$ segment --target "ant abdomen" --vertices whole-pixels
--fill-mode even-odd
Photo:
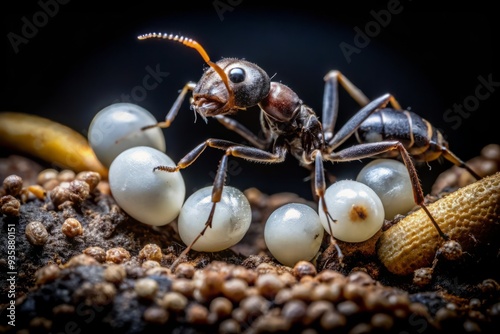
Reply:
[[[418,161],[431,161],[440,157],[443,150],[449,146],[440,132],[426,120],[414,113],[406,110],[398,110],[391,108],[385,108],[371,114],[359,127],[356,132],[356,137],[360,143],[379,142],[385,140],[396,140],[402,143],[409,153]],[[396,151],[389,151],[382,156],[387,157],[394,157],[400,154]]]

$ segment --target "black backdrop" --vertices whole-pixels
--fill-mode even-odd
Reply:
[[[308,104],[320,113],[322,107],[323,77],[330,69],[339,69],[372,99],[386,92],[394,94],[402,105],[418,113],[443,131],[453,151],[466,160],[476,155],[486,143],[500,142],[494,117],[500,77],[493,73],[495,55],[492,46],[498,40],[494,33],[492,15],[471,12],[421,12],[412,1],[390,1],[346,11],[333,4],[328,8],[315,2],[301,3],[299,7],[268,8],[252,5],[247,1],[206,1],[203,5],[192,3],[163,3],[167,10],[144,4],[132,6],[110,3],[113,11],[75,1],[40,0],[2,10],[2,46],[7,59],[3,64],[1,111],[17,111],[42,115],[63,123],[85,134],[94,114],[112,102],[127,101],[139,104],[162,120],[184,82],[198,80],[205,65],[196,51],[173,42],[137,41],[136,35],[153,31],[181,34],[194,38],[203,45],[213,61],[225,57],[240,57],[257,63],[278,81],[288,84]],[[294,191],[310,197],[309,183],[303,181],[308,173],[290,156],[285,163],[278,165],[260,165],[234,159],[228,183],[243,190],[254,185],[267,193]],[[241,140],[213,120],[206,124],[198,118],[196,123],[186,102],[171,128],[164,130],[167,141],[167,153],[176,161],[197,144],[209,137]],[[207,150],[196,163],[184,171],[188,192],[211,183],[222,152]],[[433,162],[418,168],[425,190],[429,192],[432,179],[449,166],[448,162]],[[340,178],[354,178],[362,163],[354,162],[326,166]],[[341,91],[339,125],[354,113],[359,107]],[[257,111],[253,109],[238,115],[238,119],[257,132]],[[143,80],[153,69],[162,72],[157,86],[146,90]],[[462,116],[452,110],[457,106],[465,104]],[[495,82],[487,91],[483,80]],[[2,156],[12,152],[2,151]]]

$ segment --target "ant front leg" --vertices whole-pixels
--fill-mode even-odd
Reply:
[[[273,153],[256,148],[237,144],[230,141],[218,139],[208,139],[196,147],[185,156],[179,162],[175,167],[167,166],[156,166],[153,171],[159,171],[174,172],[187,167],[195,161],[207,147],[217,148],[226,151],[220,162],[213,185],[212,195],[211,199],[212,203],[212,207],[204,227],[197,236],[187,247],[174,262],[171,267],[172,271],[176,267],[180,260],[184,258],[189,252],[197,241],[203,236],[207,229],[211,227],[217,204],[221,199],[227,171],[227,164],[229,156],[241,158],[251,161],[265,163],[279,163],[285,160],[286,150],[284,146],[276,146],[275,150]]]
[[[326,190],[325,172],[324,170],[322,154],[319,150],[315,150],[312,154],[315,160],[314,175],[314,189],[316,197],[319,199],[318,210],[321,209],[324,213],[327,221],[330,237],[331,244],[334,245],[337,251],[340,263],[342,263],[343,255],[341,250],[333,235],[332,227],[331,223],[336,223],[336,220],[330,214],[324,198]]]
[[[345,149],[335,153],[330,153],[327,158],[327,160],[335,162],[359,160],[365,158],[371,157],[393,150],[398,150],[409,173],[410,179],[412,186],[415,203],[421,207],[424,210],[439,234],[444,240],[449,240],[449,238],[441,229],[424,203],[425,198],[423,192],[414,164],[408,152],[400,141],[383,141],[381,142],[359,144]]]
[[[227,117],[223,115],[216,115],[215,118],[228,129],[235,132],[256,147],[261,149],[265,149],[269,146],[270,142],[270,137],[266,138],[267,139],[262,139],[257,136],[240,123],[232,118]]]
[[[154,124],[141,128],[142,131],[153,128],[157,127],[161,128],[165,128],[169,127],[177,115],[184,100],[186,95],[189,91],[193,91],[197,83],[192,82],[188,82],[183,88],[172,106],[166,116],[165,121]]]

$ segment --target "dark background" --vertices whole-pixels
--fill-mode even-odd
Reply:
[[[287,84],[309,105],[321,114],[324,76],[331,69],[339,69],[371,99],[387,92],[394,94],[401,104],[427,119],[443,132],[454,152],[465,160],[478,155],[481,148],[491,142],[499,143],[497,125],[493,118],[497,106],[498,92],[494,91],[489,98],[482,100],[459,125],[444,118],[445,111],[475,96],[480,76],[499,82],[500,77],[493,73],[494,61],[499,56],[493,52],[493,43],[499,40],[493,31],[493,16],[486,13],[421,11],[415,2],[401,1],[383,26],[376,22],[374,13],[387,12],[396,1],[381,2],[377,5],[359,6],[350,11],[313,2],[301,3],[300,8],[284,7],[276,9],[251,5],[249,1],[207,1],[202,5],[193,2],[177,3],[163,2],[167,10],[144,3],[134,6],[110,3],[114,11],[76,1],[61,4],[51,1],[35,1],[2,9],[2,53],[8,57],[2,66],[1,110],[31,113],[45,116],[69,126],[85,134],[95,113],[111,103],[128,100],[147,109],[160,120],[164,117],[183,85],[188,81],[198,81],[205,64],[196,51],[176,43],[156,40],[138,41],[135,36],[149,32],[167,32],[189,36],[204,46],[213,61],[226,57],[245,58],[260,65],[274,80]],[[278,165],[261,165],[234,159],[228,184],[243,189],[255,186],[268,193],[291,191],[310,197],[310,185],[302,180],[309,174],[290,156],[285,163]],[[241,140],[212,119],[206,124],[199,118],[194,124],[194,117],[186,101],[172,127],[164,131],[167,142],[167,153],[176,161],[197,144],[210,137]],[[210,184],[222,152],[208,149],[195,163],[183,172],[189,194],[195,189]],[[50,4],[52,12],[33,35],[15,51],[7,36],[21,35],[26,21],[32,23],[44,17],[42,3]],[[146,75],[148,66],[169,73],[159,85],[144,96],[134,95]],[[450,167],[450,163],[435,161],[418,168],[425,192],[429,192],[433,179],[442,171]],[[352,162],[326,166],[340,178],[355,178],[363,163]],[[348,44],[355,48],[357,31],[365,31],[367,27],[376,28],[364,45],[357,44],[358,53],[353,53],[348,61],[340,46]],[[345,93],[341,91],[339,126],[360,108]],[[236,117],[257,133],[258,110],[252,109]],[[2,148],[1,157],[11,153]]]

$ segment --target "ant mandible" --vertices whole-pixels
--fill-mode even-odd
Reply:
[[[165,128],[170,126],[177,114],[188,92],[192,91],[191,108],[204,119],[214,117],[227,128],[237,133],[254,146],[253,147],[221,139],[210,138],[200,144],[182,158],[175,167],[157,166],[154,171],[176,172],[191,165],[207,147],[219,149],[225,152],[219,164],[213,186],[211,211],[203,229],[172,265],[172,267],[187,254],[196,242],[211,226],[217,203],[221,200],[229,157],[233,156],[255,162],[272,163],[282,163],[288,152],[313,173],[312,181],[313,195],[319,200],[319,206],[327,218],[331,242],[336,247],[340,260],[343,256],[332,233],[331,224],[336,222],[329,213],[324,199],[326,188],[324,161],[336,162],[357,160],[370,157],[399,155],[407,168],[411,180],[415,203],[424,210],[440,236],[445,240],[450,239],[440,228],[424,203],[424,195],[412,158],[418,161],[430,161],[442,156],[456,165],[465,168],[476,178],[481,178],[448,149],[448,145],[441,133],[428,122],[416,114],[402,109],[396,99],[390,94],[385,94],[371,101],[339,71],[331,71],[324,77],[325,85],[321,123],[315,112],[301,100],[295,92],[285,85],[271,80],[265,71],[255,64],[242,59],[226,58],[214,63],[200,44],[191,39],[171,34],[150,33],[137,37],[141,40],[155,38],[177,41],[198,51],[209,67],[197,83],[189,82],[184,86],[163,122],[142,128],[144,130],[155,127]],[[338,113],[338,83],[363,107],[335,133],[334,129]],[[265,139],[258,137],[240,123],[226,116],[253,106],[260,106],[260,123]],[[359,144],[335,152],[353,133],[358,138]]]

